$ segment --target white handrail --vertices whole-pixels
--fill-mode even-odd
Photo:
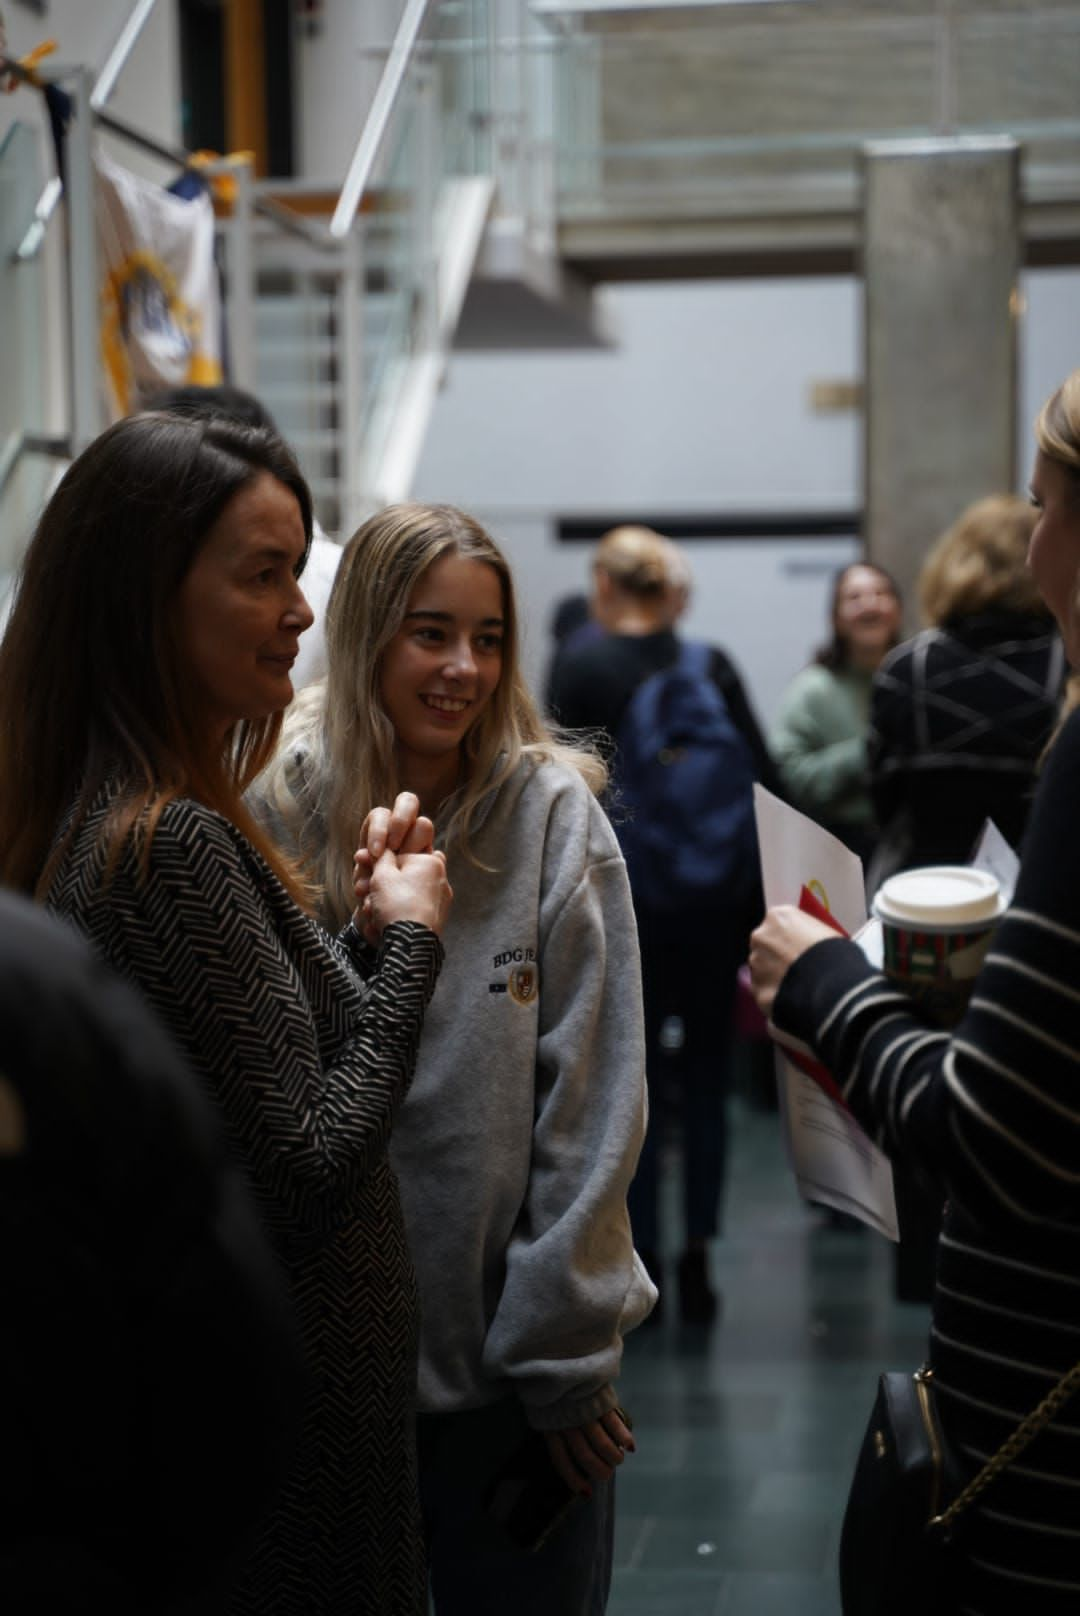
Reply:
[[[374,165],[385,136],[407,68],[433,0],[408,0],[404,10],[369,112],[354,151],[329,228],[332,236],[341,238],[348,234],[371,176]]]
[[[115,87],[116,81],[158,0],[137,0],[127,19],[91,92],[89,105],[92,113],[99,113],[105,106]]]
[[[36,434],[20,429],[10,434],[0,445],[0,494],[2,494],[24,454],[33,454],[54,458],[71,458],[73,453],[70,437],[64,436]]]
[[[19,460],[24,448],[24,432],[15,430],[0,445],[0,493],[2,493]]]
[[[24,262],[33,259],[40,249],[49,222],[56,208],[62,194],[62,182],[57,176],[47,182],[36,205],[31,223],[15,253],[16,260]]]

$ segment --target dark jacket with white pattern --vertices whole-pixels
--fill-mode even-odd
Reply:
[[[868,748],[872,797],[882,836],[874,872],[879,880],[899,869],[926,864],[967,862],[985,818],[989,816],[1013,847],[1020,845],[1031,807],[1039,758],[1053,725],[1065,671],[1063,648],[1051,619],[1046,614],[991,611],[926,630],[892,651],[877,671],[872,686]]]

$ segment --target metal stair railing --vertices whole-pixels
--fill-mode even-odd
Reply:
[[[0,604],[6,595],[7,586],[52,478],[55,461],[68,454],[68,439],[47,432],[44,398],[43,358],[38,338],[44,287],[39,251],[49,215],[55,205],[53,191],[48,188],[39,198],[38,149],[30,127],[16,122],[0,142],[0,350],[4,355],[6,384],[0,403]]]
[[[460,0],[455,4],[408,0],[391,43],[380,58],[377,83],[333,209],[329,232],[342,248],[341,276],[330,314],[336,334],[338,399],[335,414],[341,472],[337,524],[346,534],[372,507],[407,494],[420,426],[433,396],[432,378],[445,353],[454,314],[446,268],[463,194],[481,174],[490,174],[488,135],[491,0]],[[276,411],[287,414],[270,372],[273,356],[262,353],[260,383]],[[260,253],[260,274],[264,281],[271,264],[269,252]]]
[[[221,161],[236,180],[237,200],[231,216],[217,219],[225,271],[224,308],[233,381],[257,389],[294,442],[311,477],[325,526],[346,529],[372,505],[406,492],[405,459],[395,448],[419,429],[398,430],[403,413],[417,415],[409,379],[423,371],[428,395],[441,348],[444,356],[454,301],[444,264],[452,189],[486,175],[490,194],[490,136],[492,0],[408,0],[342,185],[330,227],[285,206],[243,163]],[[58,214],[59,182],[48,185],[23,233],[21,248],[28,262],[39,252],[51,217],[61,219],[65,234],[64,318],[48,322],[63,337],[68,428],[54,447],[76,454],[104,425],[99,356],[97,253],[92,148],[102,131],[178,169],[189,165],[190,153],[119,116],[110,104],[158,0],[135,0],[99,72],[80,66],[37,69],[37,81],[62,83],[74,106],[67,142],[65,210]],[[26,454],[29,440],[3,444],[13,466]],[[454,128],[443,130],[441,97]]]
[[[438,128],[435,101],[435,52],[453,14],[486,13],[489,0],[464,0],[446,6],[435,0],[408,0],[338,196],[330,227],[290,210],[276,199],[274,183],[239,173],[239,204],[231,221],[218,222],[226,244],[226,311],[235,380],[255,388],[295,445],[313,486],[320,517],[327,528],[348,530],[360,514],[383,498],[380,464],[400,404],[403,374],[427,358],[438,333],[440,280],[433,223],[436,213]],[[111,112],[107,104],[157,0],[137,0],[89,94],[93,124],[165,159],[182,165],[188,154],[148,136]]]
[[[389,135],[392,117],[402,92],[408,68],[415,55],[425,23],[434,8],[435,0],[407,0],[404,10],[367,118],[356,143],[330,225],[331,235],[341,240],[351,229]]]
[[[250,162],[235,156],[200,165],[200,172],[211,178],[226,172],[235,182],[235,198],[230,215],[218,218],[217,234],[223,245],[225,276],[223,312],[227,330],[231,378],[237,385],[256,387],[256,269],[253,244],[254,218],[275,233],[299,242],[311,255],[337,261],[337,244],[324,227],[281,205],[272,196],[256,194]],[[88,95],[92,124],[181,169],[190,166],[191,153],[138,129],[106,108],[120,77],[158,0],[137,0]]]

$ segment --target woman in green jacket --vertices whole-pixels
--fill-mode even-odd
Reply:
[[[872,845],[873,815],[868,782],[866,740],[871,682],[876,668],[899,638],[901,604],[898,589],[887,573],[872,564],[860,562],[845,567],[837,576],[832,597],[832,639],[789,686],[769,742],[790,800],[866,859]]]

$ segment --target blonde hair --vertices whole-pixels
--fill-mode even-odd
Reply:
[[[1037,769],[1042,769],[1055,745],[1067,720],[1080,705],[1080,672],[1074,670],[1068,673],[1064,682],[1055,715],[1054,724],[1037,761]]]
[[[1036,419],[1035,434],[1039,450],[1048,458],[1057,462],[1078,479],[1078,491],[1080,491],[1080,369],[1074,371],[1047,401]]]
[[[1034,431],[1038,449],[1048,459],[1060,465],[1070,478],[1074,495],[1080,500],[1080,370],[1075,370],[1045,403],[1036,419]],[[1041,761],[1045,760],[1056,741],[1066,719],[1080,702],[1080,680],[1074,671],[1067,679],[1057,722],[1044,750]],[[1073,603],[1073,612],[1080,612],[1080,591]]]
[[[632,595],[651,599],[663,595],[671,583],[671,542],[646,526],[624,525],[610,530],[601,538],[594,556],[594,566],[604,571],[619,588]]]
[[[578,771],[596,794],[606,783],[606,767],[594,751],[559,739],[541,717],[520,669],[518,614],[509,566],[499,547],[475,520],[452,506],[412,503],[390,506],[367,521],[345,547],[326,614],[327,677],[301,694],[286,714],[281,749],[258,787],[271,810],[307,857],[311,874],[323,884],[326,916],[341,923],[353,909],[351,867],[364,819],[371,807],[391,803],[400,788],[394,728],[383,707],[379,688],[382,657],[404,620],[415,586],[431,566],[451,554],[488,565],[498,575],[503,599],[502,665],[498,685],[462,742],[464,783],[444,807],[443,839],[477,864],[470,837],[478,804],[512,774],[523,758],[559,762]],[[298,780],[296,758],[305,751],[314,758],[314,780]]]
[[[969,506],[929,551],[920,573],[919,589],[924,621],[935,627],[951,618],[970,615],[995,607],[1014,612],[1046,614],[1047,610],[1026,563],[1027,550],[1037,517],[1029,502],[1013,494],[996,494],[984,498]]]

